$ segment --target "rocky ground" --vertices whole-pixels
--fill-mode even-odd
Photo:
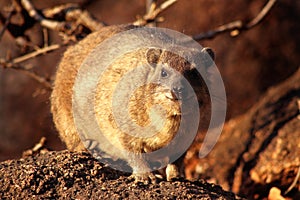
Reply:
[[[145,184],[135,184],[134,181],[128,178],[129,175],[109,168],[100,163],[87,153],[83,152],[79,153],[75,153],[67,151],[42,152],[40,154],[24,157],[18,160],[10,160],[0,163],[0,199],[208,199],[241,199],[234,194],[223,190],[220,186],[207,183],[203,181],[198,181],[192,182],[185,180],[176,180],[169,182],[162,180],[155,184],[143,185]]]

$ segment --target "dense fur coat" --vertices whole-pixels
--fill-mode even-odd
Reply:
[[[192,71],[192,64],[187,62],[181,57],[170,52],[159,49],[155,49],[144,48],[124,55],[120,58],[115,60],[111,66],[105,71],[104,78],[99,81],[95,98],[95,109],[96,115],[99,125],[102,129],[106,130],[105,135],[112,143],[117,148],[124,148],[137,154],[154,151],[168,144],[175,136],[179,128],[181,116],[180,105],[178,98],[180,99],[181,91],[175,91],[179,96],[174,95],[174,91],[167,89],[156,84],[151,84],[145,85],[137,89],[131,96],[128,106],[129,114],[132,120],[141,127],[146,127],[150,122],[154,124],[149,130],[157,131],[155,123],[160,123],[159,112],[157,108],[155,112],[151,112],[151,107],[156,104],[161,105],[165,110],[163,113],[166,119],[163,129],[153,137],[135,137],[127,134],[120,130],[113,118],[111,105],[113,90],[125,72],[132,69],[136,66],[143,64],[147,64],[145,71],[141,72],[139,78],[146,83],[150,83],[158,81],[163,81],[164,71],[169,75],[164,84],[171,88],[180,88],[180,75],[190,76],[191,79],[198,79],[190,82],[194,86],[200,107],[208,100],[206,87],[201,79],[189,72]],[[79,68],[84,60],[95,47],[103,41],[117,33],[135,28],[134,26],[121,25],[106,27],[97,32],[91,34],[77,44],[68,48],[63,57],[58,68],[51,98],[51,109],[56,127],[62,140],[64,141],[68,149],[78,151],[85,150],[75,127],[72,110],[72,97],[74,84]],[[138,161],[120,155],[121,158],[128,162],[136,175],[141,171],[146,171],[147,165],[142,159]],[[179,176],[179,166],[170,164],[167,168],[167,180]],[[130,123],[126,123],[126,118],[121,123],[130,130]],[[126,86],[130,87],[131,80],[128,80],[123,90],[126,92]],[[149,174],[140,177],[148,179]],[[190,112],[194,109],[190,107]],[[180,133],[184,138],[184,133]]]

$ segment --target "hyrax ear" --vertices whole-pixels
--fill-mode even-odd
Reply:
[[[201,52],[204,66],[207,67],[209,67],[213,65],[214,63],[215,55],[212,49],[208,47],[206,47],[202,49]]]
[[[155,67],[158,62],[160,57],[162,53],[162,50],[158,48],[149,48],[146,53],[146,58],[148,63],[153,67]]]

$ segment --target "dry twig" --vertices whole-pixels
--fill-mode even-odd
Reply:
[[[147,15],[154,11],[157,6],[157,0],[146,0],[146,15]],[[147,24],[149,25],[147,26],[154,27],[157,25],[156,21],[154,21]]]
[[[15,11],[12,9],[9,13],[2,28],[0,32],[0,42],[1,40],[3,35],[6,29],[9,24],[12,17]]]
[[[168,8],[176,2],[178,0],[166,0],[166,1],[162,3],[158,8],[157,5],[156,1],[151,1],[151,4],[147,9],[148,12],[142,17],[138,17],[137,21],[134,22],[133,25],[144,26],[148,24],[153,22],[157,22],[162,21],[161,18],[157,18],[157,17],[160,13]]]
[[[67,12],[66,16],[66,20],[75,21],[76,21],[76,24],[81,24],[88,28],[93,32],[99,30],[105,26],[105,24],[100,22],[99,22],[92,17],[88,11],[83,11],[80,9],[74,9],[76,10],[72,10],[68,12]]]
[[[153,6],[155,5],[156,8],[157,0],[146,0],[146,13],[149,13]]]
[[[29,15],[37,21],[43,26],[50,29],[54,30],[61,31],[65,29],[66,25],[64,22],[59,22],[46,19],[41,15],[40,15],[29,0],[21,0],[21,5],[22,5],[24,9],[26,9]]]
[[[46,9],[46,10],[42,12],[46,17],[54,17],[57,13],[64,15],[66,21],[60,22],[53,20],[48,19],[43,16],[39,14],[30,1],[31,0],[21,0],[21,4],[26,10],[32,18],[33,18],[41,24],[41,26],[54,30],[66,33],[68,33],[68,30],[74,30],[81,24],[82,25],[86,27],[92,31],[100,30],[105,24],[96,20],[96,19],[91,16],[89,12],[85,11],[82,11],[77,4],[67,4],[58,6],[50,9]],[[72,27],[71,23],[75,21],[75,27]],[[71,32],[68,34],[72,34],[72,31]]]
[[[80,9],[79,5],[70,3],[68,4],[61,5],[48,9],[46,9],[42,11],[44,16],[48,18],[55,18],[55,15],[61,15],[63,14],[66,21],[75,21],[77,25],[81,24],[89,29],[93,32],[99,30],[106,25],[104,24],[106,23],[96,20],[88,11]]]
[[[29,68],[25,66],[25,67],[20,66],[19,63],[21,63],[30,59],[34,58],[38,56],[49,52],[60,48],[61,46],[62,45],[54,44],[56,45],[46,46],[37,50],[24,55],[13,59],[10,61],[6,61],[5,59],[1,58],[0,59],[0,65],[4,68],[11,68],[15,70],[18,70],[34,79],[45,86],[47,89],[51,90],[51,83],[45,78],[40,76],[33,72],[27,70],[29,69]]]
[[[23,152],[22,157],[32,156],[33,155],[38,152],[41,152],[42,153],[46,151],[46,152],[49,151],[45,149],[46,138],[44,137],[43,136],[37,144],[35,144],[35,146],[31,149],[29,149]]]
[[[50,91],[52,90],[52,86],[49,80],[46,79],[46,78],[39,75],[34,72],[30,71],[28,71],[28,67],[24,66],[26,67],[21,66],[17,64],[15,64],[9,68],[16,70],[17,70],[21,72],[35,80],[39,83],[41,83],[46,89]]]
[[[298,171],[294,180],[287,190],[285,191],[284,195],[288,194],[297,184],[298,180],[299,182],[300,176],[300,167],[299,165]]]
[[[5,67],[8,68],[13,65],[16,64],[23,62],[27,60],[35,57],[60,48],[61,46],[62,45],[55,44],[54,45],[48,46],[46,46],[30,53],[24,55],[13,59],[11,62],[5,62]],[[1,65],[3,62],[4,61],[0,61]]]
[[[275,4],[276,0],[269,0],[267,3],[256,17],[252,19],[249,23],[245,23],[240,20],[234,21],[216,28],[216,29],[203,33],[193,36],[194,40],[198,41],[206,39],[211,39],[222,33],[230,32],[231,36],[235,36],[239,35],[242,31],[248,30],[259,24],[265,17],[269,12],[273,6]]]

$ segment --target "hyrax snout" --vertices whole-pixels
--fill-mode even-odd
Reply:
[[[127,162],[132,169],[133,175],[137,181],[147,182],[149,178],[153,180],[155,176],[146,170],[150,167],[141,154],[158,150],[169,144],[173,154],[168,156],[170,158],[180,153],[176,149],[182,144],[171,141],[177,136],[180,141],[184,141],[185,135],[188,130],[188,126],[184,131],[178,132],[182,116],[194,111],[193,107],[185,109],[185,113],[182,113],[181,105],[184,100],[189,101],[192,92],[187,83],[192,86],[198,102],[197,106],[204,107],[209,106],[207,87],[205,85],[204,80],[191,62],[171,51],[163,49],[146,47],[137,50],[129,52],[115,59],[103,74],[97,85],[95,92],[95,113],[98,124],[104,132],[103,135],[109,140],[112,145],[108,153],[114,156],[118,156]],[[91,34],[77,44],[68,48],[65,53],[58,67],[51,97],[51,109],[56,127],[58,129],[60,137],[64,142],[69,150],[81,151],[86,149],[84,142],[80,138],[74,122],[74,114],[72,108],[72,98],[75,80],[80,67],[84,60],[96,46],[105,40],[120,32],[137,28],[129,25],[114,26],[106,27],[97,32]],[[166,176],[168,180],[179,176],[182,162],[183,155],[178,161],[168,165],[166,169]],[[134,82],[130,77],[126,72],[134,69],[138,66],[146,66],[133,78],[138,80],[144,84],[137,87],[134,91],[129,93],[130,88],[134,87]],[[123,102],[115,97],[114,91],[117,87],[120,91],[120,95],[128,96],[129,102]],[[126,154],[119,155],[116,149],[124,149],[138,156],[131,157]],[[135,131],[136,127],[132,125],[132,120],[138,127],[147,128],[146,134]],[[113,118],[123,115],[124,106],[129,117],[125,118],[119,117],[118,122]],[[113,109],[111,101],[115,98],[118,102]],[[130,78],[123,80],[122,85],[118,84],[123,76],[127,76]],[[131,132],[138,132],[139,136],[124,132],[125,129]],[[100,142],[97,145],[103,150],[105,145]],[[203,49],[208,53],[213,57],[212,50]],[[208,62],[203,62],[204,68],[212,64]],[[164,122],[163,127],[157,130],[163,120]],[[154,106],[159,104],[159,108]],[[122,123],[122,127],[118,126]],[[156,134],[151,135],[152,132]]]

